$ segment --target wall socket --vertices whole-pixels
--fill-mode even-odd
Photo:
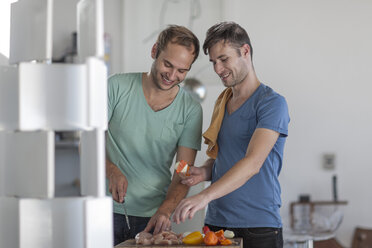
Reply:
[[[322,165],[325,170],[334,170],[336,165],[335,162],[336,157],[335,153],[324,153],[322,157]]]

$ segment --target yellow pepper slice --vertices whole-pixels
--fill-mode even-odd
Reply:
[[[196,231],[191,233],[182,239],[182,241],[184,244],[193,245],[197,245],[202,243],[203,241],[203,237],[200,231]]]

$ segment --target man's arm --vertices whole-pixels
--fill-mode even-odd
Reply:
[[[279,133],[269,129],[260,128],[256,129],[248,146],[245,157],[236,163],[224,176],[196,195],[185,199],[180,203],[175,211],[173,219],[176,223],[184,222],[186,218],[192,218],[197,210],[203,209],[210,201],[226,195],[231,192],[237,189],[247,182],[252,177],[259,172],[265,160],[275,144],[279,136]]]
[[[236,163],[226,174],[213,184],[206,190],[205,194],[208,195],[209,201],[219,198],[237,189],[247,182],[248,180],[259,172],[263,164],[276,142],[279,136],[279,133],[270,129],[258,128],[254,133],[252,137],[251,142],[249,143],[245,157]]]
[[[116,165],[111,162],[107,157],[106,160],[106,177],[108,178],[109,182],[109,191],[112,195],[113,199],[117,202],[122,203],[126,194],[127,189],[128,185],[128,182],[125,176]]]
[[[190,167],[189,171],[188,171],[190,175],[186,177],[182,178],[182,179],[181,183],[184,184],[188,185],[190,187],[204,181],[210,181],[212,176],[212,169],[215,159],[211,158],[209,158],[209,159],[205,161],[203,165],[199,167],[193,167],[195,166]]]
[[[154,228],[153,234],[156,234],[164,230],[170,230],[171,223],[170,218],[174,210],[182,199],[188,194],[189,186],[181,183],[181,179],[179,175],[174,172],[172,180],[170,185],[165,199],[154,215],[153,215],[144,231],[150,232]],[[189,165],[193,165],[194,163],[197,151],[193,149],[181,146],[179,146],[177,152],[176,161],[185,160]]]

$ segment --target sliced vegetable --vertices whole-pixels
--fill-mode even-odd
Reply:
[[[217,236],[214,231],[210,231],[206,233],[204,237],[204,243],[209,246],[210,245],[217,245],[218,241],[219,241]]]
[[[224,235],[224,231],[222,229],[216,232],[215,233],[218,238],[219,241],[226,239]]]
[[[231,245],[232,243],[233,242],[229,239],[225,238],[224,240],[220,240],[219,243],[222,245]]]
[[[234,238],[235,235],[233,231],[227,230],[224,231],[224,236],[227,238]]]
[[[203,241],[203,236],[200,231],[196,231],[191,233],[182,239],[182,241],[184,244],[193,245],[197,245],[202,243]]]
[[[182,160],[181,160],[176,163],[176,172],[177,174],[182,173],[183,173],[187,176],[189,176],[188,171],[189,171],[189,167],[186,161]]]

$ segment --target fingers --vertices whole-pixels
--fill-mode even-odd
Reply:
[[[185,217],[187,213],[189,208],[187,202],[186,204],[186,200],[182,200],[174,212],[173,219],[173,221],[177,223],[178,225],[180,222],[184,222],[186,218]]]
[[[124,202],[124,198],[126,194],[124,190],[124,185],[121,183],[113,183],[112,187],[112,191],[111,193],[114,201],[121,203]]]
[[[181,222],[185,222],[185,221],[187,218],[189,214],[189,212],[191,208],[191,206],[186,206],[181,210],[180,214],[180,218],[179,216]]]
[[[118,195],[118,199],[120,203],[124,202],[125,191],[124,190],[124,186],[120,185],[119,184],[117,189]]]
[[[119,173],[113,174],[110,176],[109,181],[109,190],[112,195],[114,201],[121,203],[124,202],[124,198],[126,194],[128,183],[126,178],[120,171]]]
[[[113,200],[116,200],[114,201],[119,202],[119,199],[118,194],[115,186],[114,189],[112,191],[112,196]]]
[[[112,193],[112,184],[110,179],[109,182],[109,192]]]
[[[159,217],[156,222],[153,234],[157,234],[163,231],[169,231],[171,226],[171,223],[169,219],[164,216],[159,216]]]
[[[191,208],[188,214],[188,218],[191,219],[192,219],[197,211],[197,209],[196,208],[192,208],[192,210]]]
[[[161,224],[158,220],[155,225],[154,232],[153,230],[153,235],[159,234],[158,233],[161,231],[162,227],[161,229],[162,225],[162,222]]]
[[[153,230],[153,235],[155,235],[163,231],[169,231],[171,228],[171,222],[169,218],[165,215],[161,214],[155,214],[150,220],[145,229],[143,230],[146,232],[151,232],[149,231]]]
[[[193,177],[189,177],[184,179],[181,181],[181,183],[186,185],[190,187],[195,185],[195,181],[194,181]]]
[[[202,171],[201,169],[197,167],[191,166],[189,170],[189,176],[181,177],[182,178],[181,183],[186,185],[190,187],[195,185],[203,181]]]
[[[188,217],[188,219],[192,219],[197,211],[204,208],[208,203],[202,195],[198,194],[198,195],[183,199],[177,207],[175,211],[174,210],[173,221],[179,224],[180,222],[184,222]]]

